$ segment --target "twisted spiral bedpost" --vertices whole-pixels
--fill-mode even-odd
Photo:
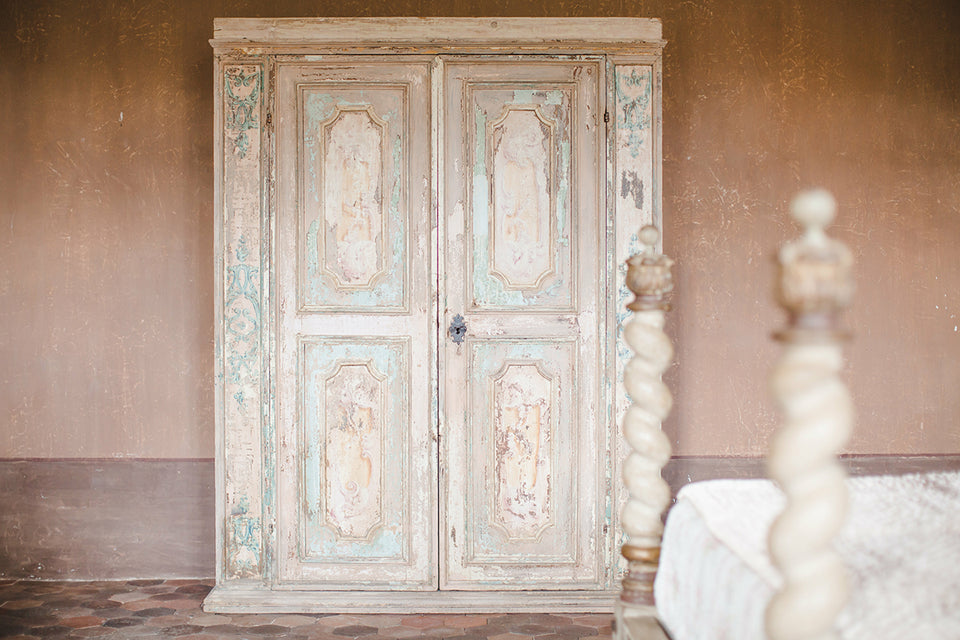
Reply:
[[[843,366],[842,344],[847,336],[839,327],[838,315],[852,297],[852,257],[845,245],[826,236],[823,229],[834,218],[836,203],[830,193],[818,190],[801,193],[792,203],[791,214],[806,230],[801,238],[784,246],[780,253],[779,303],[788,312],[788,327],[775,336],[785,345],[782,356],[772,375],[772,386],[783,415],[783,424],[773,438],[767,463],[770,476],[781,486],[786,498],[786,506],[769,530],[768,544],[772,560],[783,576],[783,584],[766,609],[766,630],[769,640],[827,640],[836,638],[834,622],[847,601],[848,585],[844,566],[830,544],[841,529],[847,510],[846,474],[836,458],[852,432],[853,406],[849,392],[839,375]]]
[[[628,259],[627,285],[637,298],[626,307],[635,313],[624,329],[624,338],[635,354],[625,367],[624,384],[631,401],[623,421],[623,432],[630,449],[623,466],[623,479],[629,494],[621,516],[622,529],[628,538],[621,551],[628,563],[618,608],[618,618],[626,607],[646,607],[648,612],[653,605],[653,584],[657,569],[663,528],[661,517],[670,500],[670,489],[661,476],[661,470],[670,458],[671,446],[660,425],[671,409],[672,395],[660,378],[673,359],[673,346],[664,331],[664,312],[669,309],[665,296],[672,290],[671,259],[654,251],[660,233],[655,227],[647,226],[640,230],[639,239],[645,246],[644,252]]]

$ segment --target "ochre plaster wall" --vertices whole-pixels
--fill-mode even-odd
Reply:
[[[664,201],[666,250],[677,259],[678,293],[668,322],[678,345],[677,363],[667,374],[678,402],[666,426],[680,455],[761,455],[776,418],[764,381],[778,350],[767,337],[782,321],[770,301],[774,247],[797,232],[784,216],[787,200],[799,187],[818,183],[833,190],[841,204],[836,235],[850,244],[858,261],[859,291],[848,321],[857,334],[850,348],[850,382],[859,406],[858,430],[849,451],[860,453],[960,453],[960,141],[960,12],[954,0],[891,3],[794,0],[745,3],[734,0],[696,0],[692,2],[403,0],[383,4],[344,0],[253,2],[119,2],[53,0],[0,6],[0,298],[0,457],[210,457],[213,452],[212,55],[207,43],[215,16],[504,15],[626,15],[662,18],[668,43],[664,59]]]

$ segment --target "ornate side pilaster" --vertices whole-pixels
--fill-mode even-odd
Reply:
[[[837,637],[832,629],[837,615],[847,602],[848,582],[840,557],[831,549],[831,542],[841,528],[847,509],[846,473],[835,458],[852,433],[853,407],[849,392],[839,376],[843,363],[841,346],[847,334],[839,329],[838,314],[848,305],[852,292],[852,257],[845,245],[826,236],[823,229],[834,217],[836,204],[830,193],[818,190],[801,193],[792,203],[791,214],[806,229],[803,237],[784,246],[779,256],[781,270],[779,286],[780,303],[789,315],[788,327],[775,336],[786,345],[771,382],[784,417],[783,425],[773,438],[768,459],[768,472],[786,494],[786,507],[770,528],[768,543],[773,562],[783,574],[784,584],[772,599],[766,612],[766,629],[769,640],[829,640]]]
[[[670,491],[660,472],[670,457],[670,442],[661,430],[660,423],[668,414],[672,405],[672,395],[660,378],[674,357],[672,344],[664,332],[664,312],[669,309],[665,296],[672,290],[671,259],[655,252],[660,233],[655,227],[647,226],[640,231],[639,238],[646,248],[642,254],[632,256],[628,261],[627,284],[637,298],[626,307],[635,313],[624,329],[625,340],[635,353],[625,367],[624,384],[631,401],[623,420],[623,432],[630,449],[623,466],[623,480],[629,493],[620,521],[627,540],[620,551],[629,563],[617,609],[618,634],[627,627],[622,619],[638,609],[648,611],[654,605],[653,584],[658,565],[662,529],[662,513],[669,503]]]
[[[265,270],[262,258],[262,171],[261,148],[263,89],[263,66],[255,63],[221,61],[218,65],[218,134],[223,139],[217,146],[218,211],[217,216],[218,303],[217,308],[217,396],[218,462],[224,473],[218,473],[220,509],[220,576],[224,578],[260,578],[263,572],[262,480],[263,470],[262,437],[262,373],[264,360],[262,299]]]
[[[607,202],[614,224],[608,246],[608,266],[616,275],[609,295],[607,365],[612,386],[607,409],[611,425],[622,425],[630,400],[622,383],[625,370],[633,352],[626,339],[625,332],[630,311],[627,306],[632,297],[626,281],[629,257],[644,251],[637,232],[645,225],[661,225],[660,168],[661,112],[661,78],[660,57],[658,52],[654,55],[612,55],[607,58],[609,121],[607,126],[608,168]],[[626,503],[627,494],[620,480],[628,445],[619,434],[612,434],[611,455],[614,462],[610,469],[611,497],[610,513],[621,513]],[[626,569],[618,537],[611,540],[610,557],[611,573],[616,576]]]

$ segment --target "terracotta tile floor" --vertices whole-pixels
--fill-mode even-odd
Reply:
[[[0,580],[0,638],[95,638],[126,639],[155,637],[206,640],[239,638],[260,640],[274,638],[337,640],[360,638],[368,640],[422,638],[460,640],[576,640],[581,639],[610,640],[612,615],[607,614],[548,615],[544,614],[469,615],[369,615],[211,614],[203,612],[200,606],[213,581],[181,580],[139,580],[124,582],[39,582]]]

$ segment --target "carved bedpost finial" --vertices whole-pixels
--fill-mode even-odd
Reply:
[[[839,337],[838,315],[849,303],[853,293],[852,256],[843,244],[826,236],[824,229],[835,217],[836,203],[832,195],[823,189],[801,192],[792,202],[791,211],[794,218],[806,230],[803,237],[784,246],[779,255],[781,270],[778,295],[780,304],[786,309],[789,317],[789,328],[777,336],[783,340],[808,339],[835,339]]]
[[[649,225],[640,231],[639,239],[645,246],[645,252],[628,259],[627,285],[637,298],[626,306],[635,312],[624,328],[624,338],[635,354],[624,370],[624,384],[631,401],[623,420],[623,432],[630,450],[623,464],[622,476],[629,494],[621,516],[622,528],[628,539],[621,549],[629,568],[623,580],[623,590],[617,607],[618,637],[623,637],[627,626],[625,618],[638,612],[648,613],[654,604],[653,584],[658,566],[662,531],[662,514],[670,499],[670,488],[661,477],[661,470],[671,456],[670,443],[660,427],[672,407],[672,396],[660,377],[673,359],[673,346],[663,330],[665,312],[669,307],[664,298],[673,288],[670,270],[673,261],[655,251],[660,231]]]
[[[788,315],[788,327],[775,336],[786,345],[772,377],[772,387],[784,417],[783,424],[773,437],[768,458],[768,472],[785,493],[786,507],[770,528],[768,544],[772,560],[784,577],[783,587],[772,598],[766,610],[766,630],[769,640],[827,640],[836,637],[832,629],[836,618],[846,603],[848,587],[844,566],[830,545],[841,529],[847,509],[846,474],[836,457],[851,435],[853,419],[853,402],[839,375],[843,365],[841,346],[846,334],[838,329],[838,315],[849,303],[852,293],[852,256],[843,244],[826,236],[823,229],[833,218],[837,205],[829,193],[819,190],[802,193],[792,202],[792,215],[806,229],[803,237],[784,246],[779,255],[781,269],[778,296]]]
[[[639,231],[638,238],[644,246],[643,253],[631,256],[627,262],[628,269],[626,282],[628,287],[635,296],[635,300],[628,304],[627,308],[633,311],[652,310],[669,310],[670,306],[666,301],[666,295],[673,290],[673,281],[670,269],[674,262],[669,257],[656,253],[656,244],[661,236],[656,226],[646,225]]]

